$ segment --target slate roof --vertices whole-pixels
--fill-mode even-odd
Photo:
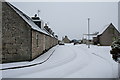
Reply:
[[[114,25],[111,23],[107,25],[105,25],[104,29],[102,29],[101,33],[100,31],[98,35],[101,35],[111,24],[118,32],[118,28],[117,30]]]
[[[11,4],[7,2],[7,3],[19,16],[25,21],[29,24],[32,29],[45,34],[51,36],[50,34],[49,34],[44,30],[43,30],[36,25],[31,18],[18,9]],[[52,36],[52,37],[53,37],[54,36]]]
[[[98,35],[101,35],[110,25],[111,24],[106,24],[108,25],[105,25],[103,29],[100,31]]]

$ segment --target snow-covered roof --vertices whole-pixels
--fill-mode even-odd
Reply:
[[[35,21],[42,21],[40,20],[32,20]]]
[[[16,11],[17,15],[18,13],[19,15],[20,16],[30,25],[32,29],[36,30],[47,35],[49,35],[47,32],[41,29],[33,22],[31,18],[18,9],[9,3],[7,2],[8,5],[15,11]]]
[[[93,37],[97,37],[97,35],[90,35],[89,38],[89,40],[93,40]],[[83,38],[84,39],[88,39],[88,35],[84,35]]]
[[[104,29],[101,30],[101,33],[100,31],[98,35],[100,35],[111,25],[117,30],[119,29],[116,29],[114,25],[111,23],[109,24],[104,26]]]
[[[47,32],[51,37],[55,37],[53,35],[48,32],[44,27],[43,30]]]
[[[98,35],[102,34],[108,27],[110,24],[106,24],[108,25],[105,25],[101,31],[100,31]]]

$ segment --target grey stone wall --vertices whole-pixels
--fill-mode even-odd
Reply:
[[[49,43],[49,39],[47,35],[45,35],[45,50],[48,50],[49,48],[48,43],[49,45],[48,41]]]
[[[99,39],[100,43],[100,45],[105,46],[110,46],[114,40],[115,36],[116,38],[120,37],[120,34],[111,24],[110,27],[101,35]],[[113,28],[114,31],[113,32],[109,29]]]
[[[34,30],[32,30],[32,59],[34,59],[43,53],[44,51],[49,49],[56,45],[57,45],[57,39],[54,38],[45,34],[39,32]]]
[[[31,58],[31,29],[29,25],[18,15],[15,11],[4,2],[2,4],[2,63],[10,62],[23,61],[30,60]]]
[[[0,63],[2,63],[2,2],[0,0]]]
[[[3,21],[2,26],[2,45],[1,43],[2,51],[2,63],[14,62],[21,61],[27,61],[35,59],[37,57],[43,53],[43,51],[47,50],[54,46],[58,43],[58,40],[52,37],[37,31],[32,29],[31,28],[11,7],[9,7],[7,3],[2,3],[2,23]]]
[[[44,48],[44,36],[45,38],[44,34],[41,33],[34,30],[32,30],[32,59],[36,58],[37,57],[41,54],[42,54],[45,49]]]
[[[42,48],[44,52],[45,50],[45,34],[42,34],[41,36],[42,44]]]
[[[64,37],[62,41],[65,43],[70,43],[70,41],[66,35],[65,38]]]

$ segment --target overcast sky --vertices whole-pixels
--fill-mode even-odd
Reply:
[[[40,18],[46,22],[49,22],[49,25],[52,30],[59,36],[59,40],[60,38],[66,35],[71,39],[81,39],[83,36],[83,34],[87,33],[87,18],[90,18],[90,32],[92,33],[97,32],[101,32],[105,27],[105,25],[112,23],[118,28],[118,7],[117,2],[12,2],[13,6],[14,5],[26,14],[31,17],[38,12],[36,11],[39,10],[40,10]]]

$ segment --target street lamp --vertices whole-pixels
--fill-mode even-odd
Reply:
[[[90,18],[88,18],[88,48],[90,48],[90,42],[89,44],[90,34],[90,26],[89,21],[90,23]]]

